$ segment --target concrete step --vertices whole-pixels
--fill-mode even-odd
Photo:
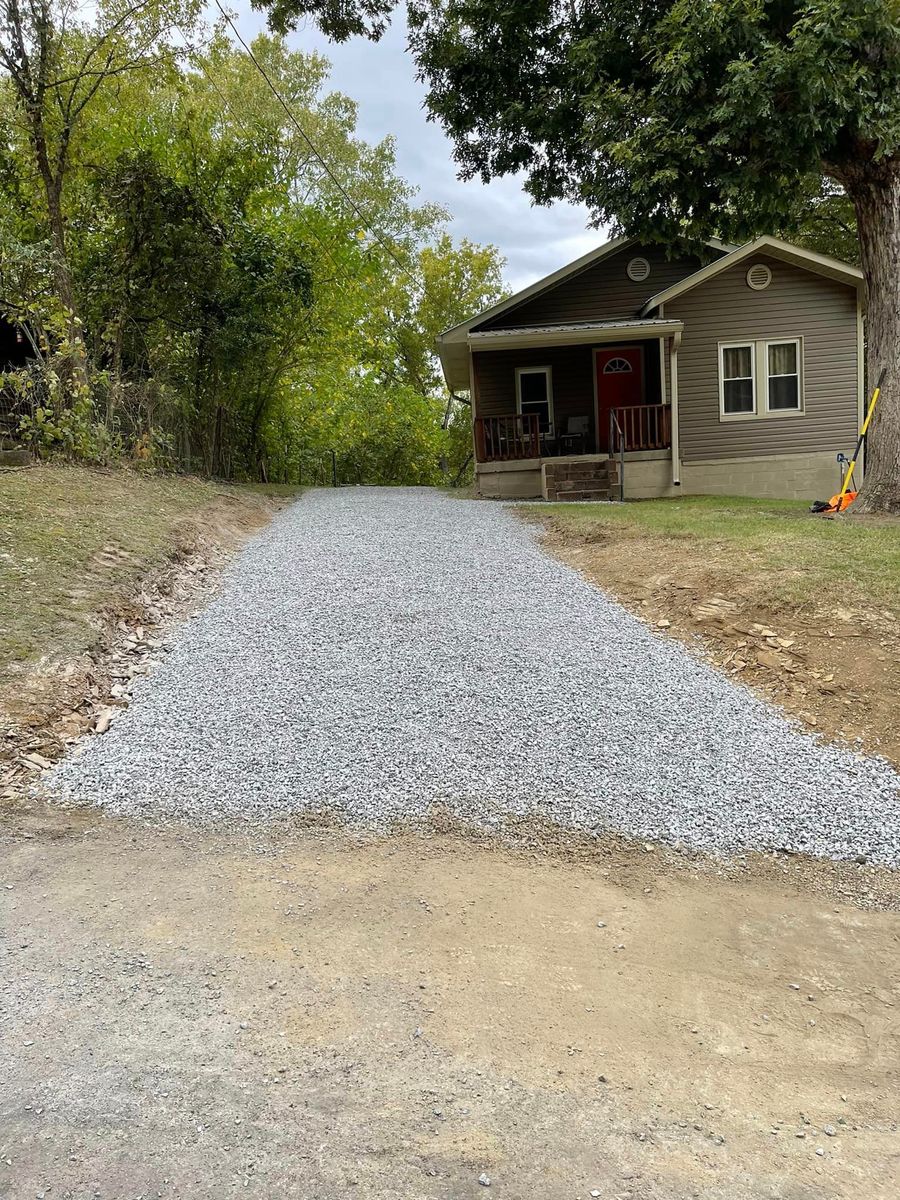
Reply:
[[[608,487],[586,487],[579,490],[567,491],[559,491],[556,498],[557,502],[600,501],[607,501],[613,498]]]

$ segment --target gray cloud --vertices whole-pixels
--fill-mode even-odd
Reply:
[[[393,134],[399,172],[419,189],[420,199],[439,203],[451,211],[453,236],[496,244],[507,260],[506,279],[515,290],[575,259],[605,239],[602,232],[588,228],[589,215],[584,207],[562,204],[544,207],[534,206],[517,178],[500,179],[486,186],[477,181],[458,181],[451,145],[438,126],[427,121],[423,110],[424,90],[415,77],[415,67],[405,48],[406,38],[404,22],[397,20],[379,44],[356,39],[344,45],[332,45],[309,23],[288,38],[292,48],[322,53],[332,64],[330,87],[353,98],[359,105],[359,134],[373,143]],[[249,0],[240,0],[238,22],[244,37],[259,31],[263,25],[260,15],[249,8]]]

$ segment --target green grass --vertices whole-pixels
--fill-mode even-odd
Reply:
[[[262,495],[280,499],[288,499],[299,497],[305,489],[301,486],[292,484],[270,483],[255,482],[242,485],[245,489]]]
[[[837,604],[870,603],[896,609],[900,603],[900,522],[893,519],[829,519],[811,515],[805,502],[713,497],[688,497],[683,499],[634,502],[619,506],[566,504],[541,506],[540,512],[553,517],[561,527],[580,537],[637,537],[681,543],[684,555],[693,559],[714,556],[723,565],[769,577],[774,600],[800,604]]]
[[[95,471],[79,467],[44,466],[0,474],[0,678],[13,663],[27,662],[47,653],[79,653],[93,641],[97,613],[113,605],[132,581],[175,549],[187,522],[217,501],[230,508],[247,496],[240,490],[190,478],[150,477],[126,471]],[[249,497],[254,508],[264,504],[263,498]]]

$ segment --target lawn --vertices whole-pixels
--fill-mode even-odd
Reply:
[[[239,489],[191,478],[151,477],[128,471],[97,471],[79,467],[44,466],[0,473],[0,682],[11,667],[48,654],[80,652],[95,639],[98,613],[113,606],[140,575],[172,554],[206,516],[215,511],[239,523],[245,510],[261,523],[268,506],[266,499]]]
[[[859,603],[896,607],[900,601],[900,522],[890,519],[825,518],[809,514],[805,502],[712,497],[689,497],[677,500],[642,501],[619,505],[563,504],[541,506],[540,513],[552,519],[559,530],[579,539],[635,540],[683,548],[685,557],[697,561],[714,560],[723,567],[754,574],[771,589],[772,602],[813,607]]]

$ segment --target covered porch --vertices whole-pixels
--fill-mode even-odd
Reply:
[[[492,463],[547,458],[603,456],[640,452],[669,450],[671,446],[671,404],[662,402],[651,404],[611,408],[601,415],[606,421],[605,438],[601,438],[592,446],[589,416],[569,418],[565,433],[542,431],[540,417],[535,413],[520,413],[474,418],[475,462]]]
[[[478,491],[485,495],[542,496],[549,499],[617,498],[634,492],[627,482],[659,495],[672,483],[673,439],[678,439],[673,418],[673,367],[683,323],[654,319],[473,331],[467,335],[471,393],[473,400],[473,435]],[[604,465],[615,459],[614,470]]]

